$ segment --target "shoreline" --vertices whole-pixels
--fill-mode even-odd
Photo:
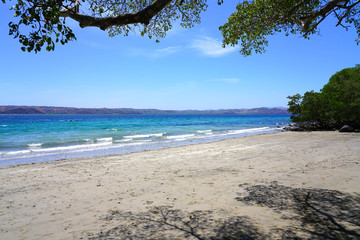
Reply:
[[[82,157],[72,157],[54,160],[27,163],[23,163],[11,165],[7,165],[1,166],[0,164],[0,169],[2,168],[13,167],[31,165],[42,164],[51,162],[68,161],[84,160],[88,159],[88,160],[96,158],[103,158],[120,156],[133,154],[146,152],[153,151],[163,150],[175,148],[179,148],[193,145],[208,144],[224,141],[233,139],[244,138],[254,136],[268,135],[275,134],[282,132],[286,132],[284,131],[280,131],[280,130],[276,132],[265,133],[255,134],[251,134],[243,136],[233,136],[225,138],[221,138],[214,140],[212,139],[200,141],[199,142],[195,141],[176,144],[173,145],[156,147],[147,149],[147,148],[142,149],[134,151],[126,152],[122,153],[118,153],[103,155],[96,156]]]
[[[125,142],[119,143],[111,137],[107,138],[102,138],[100,142],[93,142],[89,144],[62,146],[63,147],[44,148],[43,147],[26,149],[12,152],[0,152],[0,167],[27,164],[46,162],[55,161],[65,159],[75,159],[93,157],[100,157],[118,155],[139,152],[164,149],[170,147],[183,146],[201,143],[212,142],[227,139],[243,137],[255,135],[268,134],[285,131],[281,128],[259,127],[261,128],[253,128],[234,130],[229,130],[229,133],[225,134],[212,134],[204,136],[195,136],[195,134],[180,135],[176,136],[171,136],[172,139],[164,141],[165,139],[152,141],[144,139],[144,142]],[[154,134],[140,135],[141,136],[164,135],[167,133]],[[125,136],[125,138],[133,138],[137,139],[139,135],[135,135],[133,136]],[[61,152],[61,150],[69,148],[68,151]],[[186,136],[190,138],[180,138],[183,136]],[[73,148],[76,150],[71,151]],[[207,130],[211,132],[213,130]]]
[[[0,238],[9,239],[104,239],[117,236],[133,238],[182,239],[186,238],[195,239],[200,236],[204,238],[222,238],[238,236],[268,239],[287,237],[313,238],[315,233],[321,233],[325,236],[350,237],[358,237],[360,233],[358,226],[360,209],[360,158],[360,136],[355,133],[323,132],[282,132],[219,140],[215,141],[118,155],[62,160],[40,163],[8,166],[0,168],[1,195],[0,208]],[[325,216],[331,216],[343,229],[334,224]],[[314,221],[303,222],[304,213]],[[301,207],[308,209],[302,213]],[[311,211],[312,207],[320,211]],[[321,211],[328,215],[320,215]],[[345,199],[341,203],[338,199]]]

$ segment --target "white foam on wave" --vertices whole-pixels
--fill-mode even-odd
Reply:
[[[114,143],[127,143],[127,145],[129,145],[128,143],[132,142],[133,141],[138,144],[141,143],[139,144],[146,143],[154,141],[150,139],[138,140],[131,138],[125,138],[127,139],[114,140]]]
[[[112,137],[109,137],[105,138],[99,138],[95,140],[98,142],[112,142],[113,140],[113,138]]]
[[[120,140],[114,140],[118,144],[113,144],[113,138],[101,138],[96,140],[98,142],[93,143],[74,145],[60,147],[42,148],[35,147],[27,150],[23,150],[6,152],[1,152],[1,156],[13,156],[18,155],[17,158],[25,158],[31,156],[44,156],[53,154],[68,153],[83,152],[87,151],[102,150],[114,148],[135,146],[147,144],[153,141],[151,140],[144,140],[136,142],[129,142],[132,140],[130,139],[127,141],[126,139]]]
[[[184,140],[188,138],[194,137],[196,135],[194,134],[185,134],[183,135],[179,135],[169,136],[165,137],[168,139],[172,139],[177,140],[177,139]]]
[[[33,153],[50,153],[67,152],[75,150],[90,150],[100,148],[104,148],[104,147],[112,145],[112,142],[101,142],[99,143],[95,143],[85,144],[66,146],[61,147],[41,148],[32,148],[28,150],[24,150],[5,152],[2,154],[6,155],[19,155]]]
[[[3,152],[2,151],[1,155],[9,155],[24,154],[28,154],[32,152],[32,150],[21,150],[17,151]]]
[[[28,144],[29,148],[25,150],[6,152],[0,152],[0,160],[30,158],[28,157],[37,158],[61,154],[64,156],[70,155],[76,153],[82,154],[83,153],[95,151],[102,151],[105,153],[110,153],[115,151],[111,149],[125,149],[125,151],[132,151],[131,149],[139,150],[154,146],[158,147],[163,145],[168,146],[176,144],[185,144],[194,142],[207,141],[214,139],[228,138],[242,136],[273,132],[277,129],[268,127],[261,127],[257,128],[244,129],[225,131],[199,130],[192,134],[191,133],[179,135],[166,136],[162,138],[155,139],[154,137],[163,137],[166,133],[145,134],[128,136],[124,136],[122,139],[116,140],[110,137],[99,138],[95,140],[87,139],[82,139],[87,142],[76,145],[53,147],[44,147],[39,143]]]
[[[156,137],[161,137],[166,133],[158,133],[154,134],[145,134],[133,135],[125,136],[122,138],[128,139],[141,138]]]
[[[99,150],[103,150],[112,148],[127,147],[140,145],[149,144],[153,140],[143,140],[135,142],[131,142],[133,139],[112,140],[112,138],[101,138],[96,140],[98,142],[93,143],[74,145],[60,147],[42,148],[31,148],[27,150],[23,150],[6,152],[1,152],[2,157],[7,155],[10,156],[19,155],[16,157],[22,158],[29,157],[29,154],[40,156],[51,155],[49,154],[70,153],[81,152]],[[116,143],[118,144],[113,144],[113,142]]]
[[[40,148],[42,145],[42,143],[32,143],[27,145],[29,146],[27,147],[32,148]]]
[[[145,143],[148,142],[152,142],[152,140],[142,140],[141,142]]]
[[[7,125],[0,125],[0,126],[4,127],[7,127]]]
[[[232,130],[228,131],[228,134],[236,134],[251,133],[260,132],[270,130],[272,129],[268,127],[263,127],[261,128],[256,128],[246,129],[236,130]]]
[[[115,143],[128,142],[132,141],[132,139],[123,139],[119,140],[114,140]]]
[[[206,133],[204,134],[210,133],[213,131],[211,130],[199,130],[196,132],[201,133]]]

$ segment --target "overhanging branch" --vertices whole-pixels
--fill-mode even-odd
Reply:
[[[350,2],[346,0],[332,0],[317,10],[306,15],[307,16],[300,17],[300,19],[303,23],[303,24],[302,28],[304,32],[308,32],[312,29],[310,27],[315,20],[320,17],[321,17],[320,23],[325,18],[332,12],[337,12],[335,11],[341,8],[349,9],[348,10],[348,11],[355,6],[360,3],[360,1],[356,1],[355,3],[350,6],[345,6]],[[315,26],[319,25],[316,22],[314,26]],[[340,24],[342,20],[343,19],[341,19]]]
[[[60,17],[68,17],[78,22],[81,28],[93,26],[98,27],[102,30],[104,30],[111,26],[121,26],[130,24],[141,23],[146,25],[149,24],[150,20],[169,4],[172,0],[156,0],[150,5],[143,9],[138,12],[121,15],[114,17],[106,17],[102,18],[100,17],[96,17],[80,14],[79,12],[72,9],[64,8],[60,11]]]

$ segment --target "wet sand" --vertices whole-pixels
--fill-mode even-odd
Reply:
[[[0,168],[0,239],[207,239],[243,239],[249,236],[256,239],[307,238],[360,239],[360,134],[332,132],[283,132],[279,133],[253,136],[121,155],[68,160]]]

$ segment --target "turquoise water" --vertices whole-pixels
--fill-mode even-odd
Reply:
[[[57,160],[63,159],[125,153],[202,142],[258,134],[275,132],[280,130],[282,126],[289,123],[289,115],[17,115],[0,115],[0,166]]]

